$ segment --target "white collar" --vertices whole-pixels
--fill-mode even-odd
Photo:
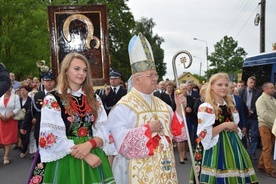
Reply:
[[[112,86],[111,85],[112,89],[116,89],[116,90],[120,87],[118,86]]]
[[[44,94],[50,93],[51,92],[55,90],[53,89],[50,91],[46,91],[48,90],[44,89]]]
[[[81,88],[77,91],[75,91],[75,92],[68,88],[67,92],[74,96],[80,97],[82,94],[85,95],[84,90],[83,92],[82,87],[79,87]]]
[[[152,93],[150,94],[146,94],[139,91],[133,87],[132,89],[136,91],[138,93],[150,104],[151,103],[152,95],[153,97]]]
[[[223,100],[223,104],[219,104],[217,101],[217,106],[224,105],[226,105],[226,103],[224,99]]]

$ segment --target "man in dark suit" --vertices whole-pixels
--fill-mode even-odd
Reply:
[[[108,115],[111,109],[123,96],[127,94],[127,90],[125,89],[120,85],[121,81],[121,72],[120,72],[117,70],[111,70],[109,76],[109,78],[110,86],[105,86],[104,90],[102,90],[102,93],[99,93],[100,98],[101,96],[102,102],[107,113]]]
[[[172,103],[169,95],[165,93],[166,89],[165,81],[160,81],[158,84],[158,88],[157,90],[153,92],[153,95],[159,98],[172,107]]]
[[[0,98],[11,86],[11,82],[8,71],[6,69],[2,63],[0,63]]]
[[[22,122],[20,131],[22,134],[26,134],[27,130],[29,130],[32,125],[34,125],[34,135],[36,142],[36,143],[38,147],[39,135],[40,126],[41,116],[41,109],[45,95],[48,93],[53,93],[56,82],[55,83],[55,78],[54,74],[50,73],[47,73],[42,76],[42,82],[44,86],[44,91],[40,91],[36,93],[32,99],[32,103],[31,107],[27,112]]]
[[[169,96],[172,109],[174,111],[176,110],[176,106],[174,98],[175,86],[173,82],[171,81],[167,81],[166,84],[166,91],[165,93],[169,95],[167,96]]]
[[[188,96],[192,96],[193,97],[193,101],[194,100],[200,97],[198,92],[194,90],[193,89],[194,84],[193,83],[192,81],[188,81],[185,83],[187,87],[187,94]]]
[[[254,76],[252,76],[248,78],[247,82],[247,86],[243,89],[239,91],[239,94],[242,99],[246,104],[247,107],[249,111],[249,113],[246,119],[247,119],[247,130],[249,130],[251,134],[250,136],[251,138],[250,150],[249,153],[252,160],[257,160],[256,156],[255,158],[255,153],[258,145],[259,137],[259,132],[257,116],[255,103],[261,94],[261,93],[262,92],[255,88],[256,82],[256,77]]]
[[[243,135],[242,140],[242,141],[246,149],[247,147],[247,140],[245,134],[246,136],[246,125],[247,125],[246,121],[246,117],[245,110],[244,108],[248,108],[242,104],[244,104],[241,97],[237,95],[234,95],[235,87],[235,86],[231,81],[229,84],[229,91],[232,97],[233,101],[233,102],[235,106],[238,111],[240,120],[238,124],[238,125],[241,130]]]

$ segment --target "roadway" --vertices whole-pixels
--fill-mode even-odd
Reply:
[[[26,155],[26,158],[20,158],[19,156],[20,152],[17,150],[12,150],[10,158],[10,164],[8,165],[3,165],[3,156],[4,152],[3,149],[0,149],[0,184],[26,184],[26,183],[29,173],[30,168],[32,161],[29,154]],[[176,150],[175,152],[176,164],[179,182],[179,184],[188,184],[190,171],[191,169],[191,161],[189,155],[189,153],[187,153],[188,157],[188,161],[186,161],[184,165],[180,164],[178,160],[179,160],[178,152]],[[267,174],[258,172],[257,167],[257,161],[253,161],[253,164],[258,177],[259,183],[262,184],[271,184],[276,183],[276,179],[269,177]],[[260,154],[260,150],[258,148],[257,152],[257,156],[261,155]],[[273,161],[275,166],[276,169],[276,161]]]

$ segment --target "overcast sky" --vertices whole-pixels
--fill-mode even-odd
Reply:
[[[202,67],[201,74],[203,75],[207,68],[206,61],[206,42],[208,47],[209,53],[214,52],[214,45],[226,35],[231,37],[238,42],[238,46],[244,48],[248,56],[258,54],[260,50],[260,23],[258,27],[254,25],[254,19],[257,13],[260,13],[260,6],[258,5],[261,0],[129,0],[128,5],[134,16],[135,20],[140,20],[141,17],[152,18],[156,25],[153,30],[154,34],[158,34],[159,36],[164,38],[165,42],[161,46],[165,52],[164,62],[167,63],[167,72],[165,78],[174,79],[172,67],[172,58],[179,50],[186,50],[190,52],[194,61],[191,67],[186,70],[181,66],[178,57],[177,60],[178,76],[186,71],[197,74],[200,72],[200,61],[202,61]],[[272,43],[276,42],[276,0],[266,0],[266,14],[265,51],[269,53],[272,49]],[[192,38],[197,38],[205,41],[196,41]]]

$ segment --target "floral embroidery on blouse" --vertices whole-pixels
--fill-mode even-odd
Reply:
[[[44,149],[48,149],[52,147],[56,142],[56,141],[58,138],[57,136],[51,133],[43,132],[41,132],[40,135],[39,139],[39,143],[40,147]]]
[[[206,135],[207,131],[205,129],[203,132],[202,130],[199,136],[200,138],[204,139]]]
[[[196,140],[197,143],[200,143],[201,140],[204,139],[207,133],[207,132],[208,131],[204,130],[202,131],[201,131],[197,139]]]
[[[209,108],[205,106],[200,106],[198,110],[198,112],[205,112],[209,114],[214,114],[214,110],[211,108]],[[205,122],[204,119],[200,118],[198,118],[198,124],[204,123]]]
[[[198,124],[200,124],[204,122],[204,119],[200,118],[198,118]]]
[[[205,112],[211,114],[215,113],[213,112],[215,111],[211,108],[209,108],[205,106],[200,106],[198,110],[198,112]]]
[[[54,98],[48,98],[50,99],[45,99],[43,102],[43,103],[42,107],[46,106],[47,107],[50,109],[54,109],[58,111],[60,111],[61,110],[59,105],[56,99]]]

